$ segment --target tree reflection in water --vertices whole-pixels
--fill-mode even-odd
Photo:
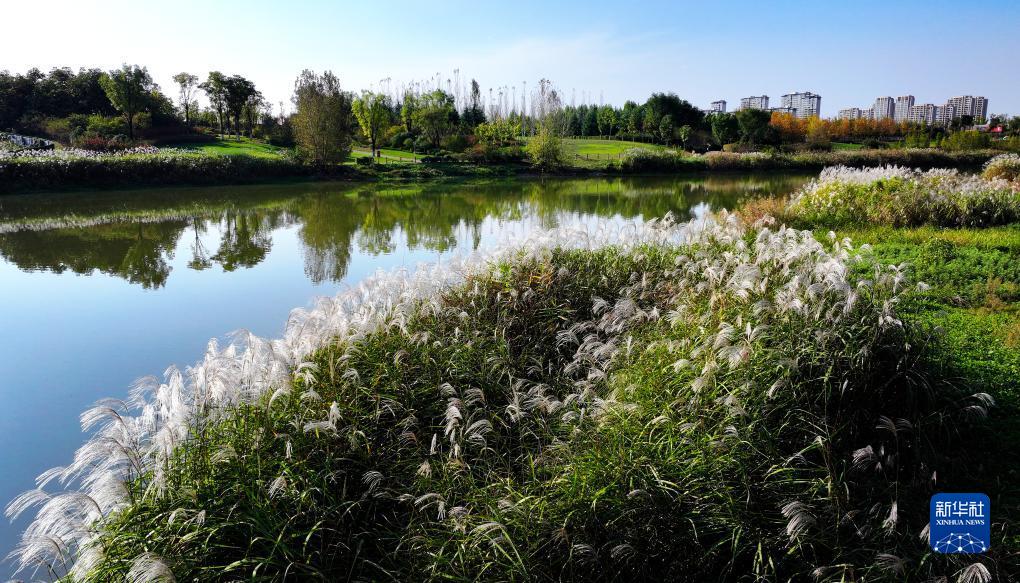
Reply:
[[[543,228],[556,227],[565,216],[644,218],[730,208],[743,198],[789,193],[808,180],[807,175],[762,175],[551,180],[503,180],[480,183],[384,185],[303,184],[56,195],[35,195],[0,198],[0,256],[22,269],[87,274],[98,271],[150,288],[162,288],[172,274],[171,262],[178,249],[191,255],[186,268],[200,271],[217,266],[226,271],[250,268],[264,261],[272,249],[274,232],[296,225],[303,248],[304,273],[315,283],[344,279],[354,247],[361,253],[375,255],[394,253],[401,239],[408,248],[447,253],[458,245],[457,232],[468,232],[474,248],[480,244],[485,220],[511,221],[532,218]],[[218,233],[221,242],[211,255],[206,234]]]

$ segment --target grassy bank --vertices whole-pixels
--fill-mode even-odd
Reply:
[[[167,574],[186,580],[337,580],[707,580],[753,576],[766,580],[923,580],[965,572],[1009,577],[1009,524],[998,523],[992,554],[981,559],[931,555],[923,538],[931,492],[978,487],[999,503],[1002,487],[987,476],[981,420],[991,400],[938,357],[953,348],[922,323],[902,323],[901,306],[921,293],[898,271],[838,240],[821,243],[810,232],[748,228],[728,219],[694,225],[650,224],[636,229],[542,233],[514,250],[416,273],[383,275],[292,319],[282,341],[249,340],[245,351],[217,347],[187,375],[171,370],[163,383],[139,390],[136,408],[105,402],[82,417],[99,431],[71,465],[46,477],[84,481],[84,493],[29,493],[10,507],[12,515],[35,503],[42,506],[21,550],[21,559],[71,569],[76,580],[100,581]],[[52,553],[69,550],[72,563],[61,565]]]
[[[411,164],[392,159],[391,163],[362,166],[351,164],[313,168],[273,150],[253,155],[246,151],[255,146],[242,141],[235,155],[222,155],[224,146],[199,145],[197,150],[167,149],[124,154],[103,154],[60,151],[53,155],[0,157],[0,193],[93,188],[182,185],[241,184],[287,179],[426,180],[449,177],[473,177],[482,178],[540,174],[538,170],[526,163],[480,164],[463,162]],[[873,167],[891,164],[914,168],[946,168],[977,169],[997,153],[990,151],[950,152],[935,150],[848,150],[824,153],[770,154],[711,153],[706,155],[680,155],[667,150],[651,150],[643,145],[638,149],[628,149],[621,160],[586,162],[580,165],[566,165],[543,174],[554,176],[715,172],[736,171],[816,171],[828,166],[839,165]]]
[[[872,246],[865,256],[864,270],[869,265],[889,264],[902,265],[908,278],[929,283],[930,289],[910,292],[900,305],[899,311],[905,321],[934,330],[940,337],[933,359],[940,364],[940,374],[957,384],[978,387],[992,396],[996,402],[985,431],[974,435],[986,453],[981,466],[973,469],[972,486],[977,492],[984,488],[995,492],[996,537],[1002,552],[996,554],[1016,566],[1020,551],[1020,457],[1015,446],[1020,437],[1020,322],[1020,225],[1013,225],[984,229],[923,227],[903,229],[877,227],[841,229],[838,234]],[[948,484],[939,484],[942,491],[953,491]],[[1010,576],[1000,575],[1000,580],[1010,580]]]

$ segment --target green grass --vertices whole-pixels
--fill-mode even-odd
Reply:
[[[654,150],[665,150],[664,146],[653,144],[620,140],[611,140],[592,138],[569,138],[562,141],[565,151],[568,155],[593,156],[600,156],[604,158],[608,156],[617,156],[631,149],[636,148]]]
[[[833,142],[831,143],[833,150],[859,150],[864,148],[862,144],[853,143]]]
[[[872,264],[904,264],[911,279],[930,284],[930,290],[913,292],[899,310],[906,320],[935,331],[940,339],[935,359],[940,362],[945,376],[960,384],[989,392],[998,404],[992,411],[987,430],[976,435],[988,452],[986,463],[974,477],[977,483],[997,484],[993,506],[999,509],[993,519],[1001,525],[1006,553],[1015,557],[1020,550],[1020,457],[1016,445],[1020,440],[1020,279],[1020,223],[1007,226],[981,229],[943,229],[932,227],[897,229],[887,227],[846,229],[838,232],[839,237],[847,236],[859,243],[869,243],[873,250],[864,257]],[[825,233],[817,232],[818,239],[825,239]]]
[[[265,158],[285,158],[289,150],[273,146],[263,141],[251,139],[243,136],[239,139],[232,137],[227,137],[209,142],[187,142],[175,144],[167,144],[166,146],[209,155],[228,156],[242,155]]]
[[[406,161],[411,162],[415,160],[420,160],[424,154],[419,153],[407,152],[403,150],[395,150],[391,148],[379,148],[379,153],[390,161]],[[366,148],[358,147],[351,152],[351,156],[358,158],[366,158],[371,156],[371,152]],[[399,160],[392,160],[396,158]]]
[[[382,155],[392,157],[412,160],[421,158],[423,154],[388,148],[380,149]]]

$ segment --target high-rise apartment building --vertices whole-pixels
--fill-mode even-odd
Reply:
[[[838,114],[838,119],[846,119],[850,120],[863,119],[871,119],[871,110],[863,110],[859,108],[853,107],[840,110]]]
[[[819,117],[821,112],[820,103],[821,99],[820,95],[809,92],[798,92],[796,93],[786,94],[782,96],[782,107],[796,110],[795,115],[799,118]]]
[[[909,108],[906,121],[912,123],[923,123],[931,125],[935,123],[936,117],[936,106],[932,104],[913,105]]]
[[[909,114],[912,107],[914,107],[915,99],[913,95],[898,96],[895,101],[894,111],[894,115],[893,119],[898,123],[905,121],[908,121]]]
[[[718,113],[726,113],[727,102],[724,100],[719,100],[711,103],[710,111]]]
[[[972,116],[975,121],[980,120],[987,120],[988,104],[988,100],[982,96],[973,96],[967,95],[950,98],[947,102],[947,106],[952,106],[954,109],[954,117],[968,116]]]
[[[895,102],[893,98],[888,96],[875,98],[876,99],[872,108],[873,114],[873,119],[878,120],[894,118],[895,108]]]
[[[934,123],[937,125],[945,126],[949,125],[956,116],[955,110],[955,106],[947,103],[945,106],[935,106],[935,118]]]
[[[757,96],[746,97],[741,99],[741,109],[752,109],[769,110],[769,96],[765,95]]]

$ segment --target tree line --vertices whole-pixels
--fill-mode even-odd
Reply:
[[[471,80],[468,91],[455,90],[449,80],[444,88],[441,77],[395,90],[349,92],[334,73],[303,71],[295,81],[292,114],[276,113],[254,82],[241,75],[212,71],[202,76],[184,71],[173,76],[175,99],[166,96],[145,67],[126,64],[114,70],[56,68],[45,74],[35,68],[23,74],[0,73],[0,128],[41,135],[67,143],[102,149],[123,135],[123,142],[131,142],[141,133],[146,137],[187,134],[197,129],[223,136],[262,138],[277,145],[296,148],[300,155],[320,163],[345,159],[355,141],[365,144],[372,154],[385,147],[431,154],[454,152],[485,160],[524,158],[531,142],[555,161],[558,138],[609,138],[649,142],[693,150],[781,147],[828,148],[832,140],[880,143],[898,138],[938,144],[944,132],[962,128],[935,129],[883,120],[849,120],[803,119],[784,113],[748,109],[730,113],[706,113],[674,93],[656,92],[642,103],[627,101],[623,105],[563,104],[563,97],[550,80],[542,79],[527,96],[522,88],[520,101],[505,88],[485,98],[477,80]],[[992,119],[1013,135],[1020,134],[1020,117]],[[199,97],[209,105],[200,108]]]

